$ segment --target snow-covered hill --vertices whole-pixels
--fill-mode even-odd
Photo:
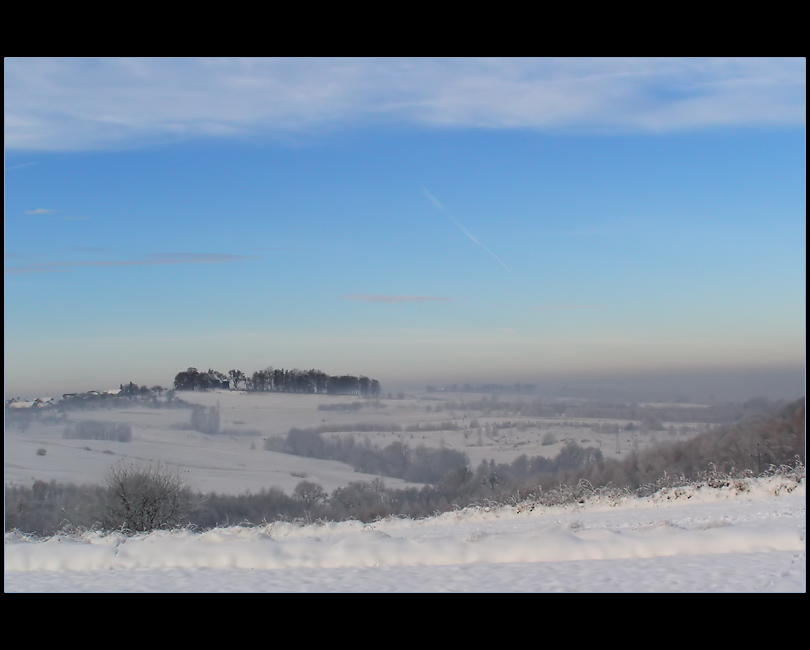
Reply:
[[[805,481],[778,476],[748,480],[747,489],[695,487],[666,490],[647,498],[630,498],[617,502],[592,501],[567,508],[499,509],[472,508],[423,520],[391,519],[368,524],[353,522],[303,525],[276,523],[260,527],[230,527],[201,532],[188,531],[160,532],[134,537],[92,534],[39,540],[11,533],[5,535],[5,588],[7,592],[85,592],[89,591],[208,592],[689,592],[804,592],[806,588],[806,510]]]
[[[643,434],[636,430],[598,433],[590,429],[592,422],[571,423],[562,418],[543,418],[512,413],[492,416],[448,406],[456,399],[451,395],[379,400],[367,403],[350,396],[311,395],[213,390],[181,393],[182,399],[190,404],[219,409],[223,434],[214,436],[188,429],[190,408],[150,408],[135,404],[89,410],[68,410],[52,421],[45,419],[7,425],[4,437],[4,476],[6,484],[30,486],[36,480],[69,484],[104,483],[110,468],[120,461],[146,462],[157,461],[180,469],[194,491],[227,494],[255,493],[275,486],[290,494],[302,479],[317,483],[329,493],[354,481],[368,481],[381,477],[389,489],[413,486],[400,479],[357,472],[347,463],[266,451],[263,444],[267,437],[285,437],[291,428],[381,426],[354,435],[382,448],[396,441],[414,450],[419,446],[452,449],[467,455],[473,468],[485,460],[511,464],[520,455],[554,458],[568,441],[599,448],[606,458],[622,459],[628,450],[649,448],[664,441],[682,440],[705,429],[705,423],[692,423],[688,432]],[[130,427],[133,436],[129,442],[64,438],[65,427],[87,420],[113,427]],[[324,407],[344,407],[360,404],[363,409],[320,410]],[[442,421],[450,423],[456,429],[440,431]],[[411,431],[412,427],[428,429],[432,423],[434,431]],[[544,440],[550,433],[553,443]]]

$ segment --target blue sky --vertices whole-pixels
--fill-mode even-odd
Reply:
[[[752,395],[773,391],[780,371],[794,380],[784,390],[803,394],[805,355],[805,61],[801,59],[8,59],[4,61],[5,139],[5,396],[103,389],[125,382],[170,385],[176,373],[190,366],[251,372],[269,366],[375,376],[386,388],[456,382],[558,382],[710,376],[700,389],[723,393],[722,381],[747,374]],[[679,389],[690,395],[689,378]]]

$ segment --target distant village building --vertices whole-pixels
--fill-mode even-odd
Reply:
[[[210,388],[217,388],[230,390],[230,379],[217,372],[210,372],[208,373],[202,373],[205,378],[205,381]]]
[[[6,406],[9,408],[19,409],[24,408],[29,408],[33,407],[33,402],[29,402],[28,400],[24,400],[20,398],[12,398],[6,402]]]
[[[24,400],[18,397],[19,398],[12,398],[5,403],[8,408],[20,409],[39,408],[48,408],[55,407],[56,403],[54,399],[50,397],[43,397],[37,398],[32,401]]]

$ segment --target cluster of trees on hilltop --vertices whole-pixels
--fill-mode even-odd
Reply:
[[[227,374],[211,369],[206,372],[199,371],[192,367],[175,375],[174,385],[177,390],[202,390],[214,388],[239,388],[241,384],[246,390],[280,392],[323,394],[346,394],[367,397],[379,397],[381,389],[379,381],[362,375],[329,375],[317,369],[304,370],[294,369],[288,370],[270,367],[256,371],[251,376],[237,369],[230,369]]]
[[[215,388],[230,388],[229,377],[221,372],[210,369],[206,372],[202,372],[193,367],[189,367],[186,371],[179,372],[175,377],[174,382],[175,389],[180,390],[203,390]]]

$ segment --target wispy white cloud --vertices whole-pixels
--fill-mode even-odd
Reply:
[[[456,59],[434,58],[335,59],[57,58],[4,58],[5,149],[10,150],[77,150],[137,146],[146,143],[205,136],[226,137],[286,136],[373,122],[388,122],[458,128],[522,128],[547,130],[657,132],[735,125],[805,125],[806,65],[804,58],[534,58]]]
[[[9,171],[36,165],[39,163],[37,162],[26,162],[28,163],[23,163],[4,167],[4,171]]]
[[[59,210],[43,208],[39,208],[25,212],[25,215],[36,216],[52,214],[60,212]],[[79,216],[66,215],[61,217],[62,220],[67,221],[87,220],[89,217],[83,215]]]
[[[363,301],[381,303],[396,303],[419,302],[446,301],[451,301],[451,298],[431,296],[413,295],[397,295],[375,294],[350,294],[344,296],[344,299],[351,300]]]
[[[242,261],[254,258],[252,256],[225,254],[193,253],[161,253],[150,255],[142,259],[120,260],[81,260],[48,262],[4,267],[5,273],[10,274],[42,273],[64,271],[81,268],[96,267],[121,267],[167,265],[188,264],[213,264]]]

